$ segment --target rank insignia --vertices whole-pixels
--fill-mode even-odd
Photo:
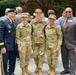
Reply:
[[[9,30],[11,27],[9,24],[8,26]]]
[[[12,32],[10,31],[9,29],[8,33]]]
[[[2,19],[0,20],[4,22],[6,20]]]

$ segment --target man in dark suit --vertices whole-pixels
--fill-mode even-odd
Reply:
[[[66,16],[66,20],[64,25],[62,26],[61,27],[63,34],[63,45],[62,43],[63,47],[64,50],[67,50],[68,53],[67,53],[69,57],[70,63],[70,75],[76,75],[75,70],[76,72],[76,18],[74,17],[73,17],[72,13],[73,13],[72,9],[69,7],[68,6],[65,10]],[[68,69],[67,71],[65,71],[61,74],[65,74],[68,73]],[[64,55],[63,58],[64,56],[66,60],[67,56],[66,58],[64,53]],[[68,64],[66,63],[65,63],[66,65]]]
[[[15,19],[16,15],[16,11],[14,9],[10,9],[9,11],[8,9],[8,13],[7,16],[2,18],[0,21],[0,47],[2,55],[2,60],[3,60],[1,65],[2,67],[1,66],[2,70],[2,75],[14,75],[13,72],[14,74],[15,66],[15,61],[16,57],[15,52],[15,38],[16,26],[14,22],[12,21]],[[9,71],[8,73],[7,69],[9,65]],[[9,59],[9,64],[8,62]]]

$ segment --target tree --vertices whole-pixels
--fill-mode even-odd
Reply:
[[[0,0],[0,16],[4,15],[5,13],[5,9],[8,8],[14,8],[19,5],[19,4],[18,0],[14,1],[15,0]]]
[[[76,0],[0,0],[0,7],[1,9],[0,10],[2,11],[4,10],[1,10],[5,7],[10,6],[8,7],[22,6],[23,7],[23,11],[27,11],[31,13],[33,13],[36,8],[41,8],[45,14],[46,16],[48,15],[46,15],[48,10],[51,9],[53,9],[56,13],[56,15],[60,16],[63,10],[67,7],[68,7],[68,6],[73,8],[75,14],[76,12]],[[2,7],[3,5],[3,8]]]

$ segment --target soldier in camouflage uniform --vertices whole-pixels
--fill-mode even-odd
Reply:
[[[29,62],[31,53],[31,44],[32,46],[31,37],[31,26],[28,22],[28,15],[26,13],[22,13],[21,20],[22,18],[22,22],[17,26],[16,34],[17,42],[19,47],[18,50],[19,48],[20,60],[20,64],[22,71],[23,75],[29,75],[30,73],[28,69]]]
[[[35,72],[37,73],[38,71],[38,75],[42,75],[42,69],[44,61],[45,47],[45,39],[44,30],[46,25],[45,21],[42,20],[42,10],[40,9],[36,9],[35,11],[36,15],[36,18],[31,21],[32,29],[32,41],[33,45],[32,48],[33,46],[34,59],[36,66]]]
[[[60,27],[58,27],[58,26],[54,24],[56,17],[55,15],[51,15],[50,14],[49,19],[50,24],[46,26],[45,30],[46,38],[46,51],[48,62],[49,67],[48,74],[51,75],[55,75],[55,70],[58,60],[58,56],[61,44],[62,44],[62,35]]]

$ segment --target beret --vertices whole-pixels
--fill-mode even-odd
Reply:
[[[9,8],[8,13],[12,12],[16,13],[16,10],[12,9],[10,9]]]

